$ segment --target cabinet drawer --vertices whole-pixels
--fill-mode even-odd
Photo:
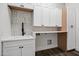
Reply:
[[[3,42],[3,46],[4,48],[9,47],[17,46],[21,46],[22,44],[22,42],[20,41],[10,41],[6,42]]]
[[[15,41],[11,41],[3,42],[3,46],[4,48],[17,46],[22,46],[27,45],[31,45],[35,43],[35,40],[33,40],[29,39],[31,40],[27,40]]]
[[[31,40],[26,40],[22,41],[22,46],[26,45],[24,46],[33,45],[34,45],[35,41],[36,40],[33,40],[29,39]]]

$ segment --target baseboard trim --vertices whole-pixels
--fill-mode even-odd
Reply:
[[[77,51],[74,49],[70,49],[72,50],[66,50],[66,52]]]
[[[62,49],[58,47],[54,47],[54,48],[44,49],[45,50],[34,51],[37,52],[43,51],[51,49],[56,49],[56,48],[62,50],[60,51],[66,52],[77,51],[75,49],[67,50],[63,51]],[[77,52],[79,52],[78,50]]]
[[[75,50],[75,51],[79,53],[79,51]]]
[[[58,48],[59,49],[58,47],[53,47],[55,48],[50,48],[42,50],[36,51],[34,52],[46,51],[44,50],[54,49]]]

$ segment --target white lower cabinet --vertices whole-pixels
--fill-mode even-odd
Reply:
[[[34,40],[13,41],[13,42],[11,42],[9,41],[9,42],[2,42],[3,49],[2,50],[4,51],[2,53],[3,56],[34,56],[35,55],[35,44],[34,44]],[[17,42],[15,44],[13,44],[14,42]],[[11,44],[12,43],[12,44]]]

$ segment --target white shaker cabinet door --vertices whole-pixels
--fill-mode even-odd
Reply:
[[[44,7],[42,7],[42,9],[43,13],[42,11],[43,17],[43,25],[47,27],[51,25],[49,25],[49,19],[50,21],[49,16],[50,18],[50,12],[49,14],[50,10],[51,9]]]
[[[56,13],[57,13],[55,9],[55,8],[51,9],[50,8],[49,15],[49,26],[51,26],[55,27],[56,25],[56,17],[57,19]]]
[[[50,13],[48,15],[49,19],[48,17],[49,23],[50,24],[47,26],[57,27],[55,26],[60,27],[62,26],[62,9],[56,8],[51,8],[53,9],[50,8],[48,12]]]
[[[21,49],[20,48],[16,46],[17,47],[13,47],[3,48],[3,56],[21,56]]]
[[[56,18],[56,23],[58,27],[61,27],[62,25],[62,9],[58,8],[56,10],[56,15],[57,13]]]
[[[35,50],[33,49],[35,49],[33,45],[29,45],[27,46],[23,46],[22,51],[22,56],[34,56],[35,54]]]
[[[70,50],[75,48],[75,29],[74,31],[75,27],[75,8],[67,8],[67,16],[68,14],[67,18],[68,16],[67,21],[67,32],[68,30],[67,37],[67,50]]]
[[[42,16],[43,18],[42,14],[43,16],[42,9],[40,6],[35,6],[34,9],[34,15],[33,26],[41,26],[43,21],[43,19]]]
[[[54,7],[53,9],[51,8],[44,8],[46,7],[42,8],[43,10],[43,18],[44,22],[43,20],[43,25],[47,27],[55,27],[58,21],[56,22],[58,16],[57,13],[58,9],[57,11]]]

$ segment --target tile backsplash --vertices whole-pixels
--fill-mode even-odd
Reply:
[[[11,10],[11,28],[12,36],[19,36],[17,35],[21,36],[22,34],[22,21],[24,24],[24,30],[26,34],[31,34],[32,30],[32,20],[33,22],[32,12],[27,12],[16,10]]]

